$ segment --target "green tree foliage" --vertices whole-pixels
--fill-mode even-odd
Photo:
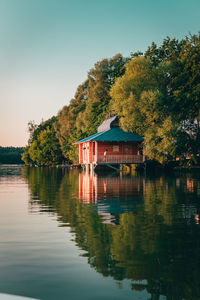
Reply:
[[[109,92],[111,87],[114,83],[116,78],[123,75],[125,70],[125,66],[127,59],[123,58],[121,54],[118,54],[110,59],[104,59],[101,61],[96,63],[94,67],[89,71],[87,80],[77,88],[74,99],[71,100],[69,105],[64,107],[58,114],[58,119],[56,123],[56,133],[62,148],[63,155],[68,159],[72,161],[78,161],[78,149],[72,145],[73,142],[90,135],[96,132],[97,128],[103,121],[106,115],[109,111],[109,103],[111,98]]]
[[[34,163],[44,165],[54,165],[59,163],[62,159],[62,155],[59,143],[54,130],[48,126],[47,128],[42,130],[39,135],[37,139],[33,141],[29,149],[29,153],[30,157]]]
[[[65,157],[66,158],[72,161],[78,161],[78,152],[76,147],[72,146],[72,143],[78,140],[82,136],[76,125],[77,118],[84,110],[86,106],[88,83],[88,79],[82,84],[78,86],[75,96],[70,102],[69,106],[64,106],[58,114],[57,118],[57,122],[55,122],[55,128],[57,137],[61,146],[62,152]]]
[[[200,93],[200,78],[199,74],[200,58],[200,34],[196,35],[191,35],[180,41],[168,38],[164,40],[162,45],[158,47],[154,44],[146,51],[145,56],[150,58],[152,63],[156,68],[164,62],[167,64],[167,75],[165,85],[167,88],[167,96],[164,103],[165,106],[172,119],[179,123],[179,131],[177,137],[177,145],[176,150],[178,156],[190,156],[192,159],[197,161],[197,156],[200,150],[199,129]]]
[[[21,158],[23,162],[27,165],[31,165],[33,162],[31,159],[29,152],[29,146],[27,146],[24,148],[24,152],[22,154]]]
[[[198,117],[199,113],[199,106],[200,84],[199,74],[200,58],[200,34],[196,35],[192,35],[180,41],[168,37],[164,40],[162,45],[158,48],[154,42],[151,47],[149,47],[145,53],[145,57],[150,59],[153,65],[157,68],[160,64],[167,63],[168,67],[167,72],[167,81],[165,85],[167,84],[168,90],[168,94],[171,100],[168,104],[168,108],[173,114],[175,109],[177,110],[176,119],[177,117],[181,120],[190,118],[193,119]]]
[[[22,156],[22,160],[27,164],[53,165],[57,164],[61,162],[63,158],[62,153],[59,142],[56,136],[56,131],[55,133],[54,124],[57,118],[53,117],[45,122],[43,122],[37,126],[33,122],[29,122],[28,126],[29,126],[30,137],[29,141],[29,145],[26,147]]]
[[[38,130],[37,129],[39,126],[37,124],[36,125],[34,121],[29,121],[28,124],[29,140],[28,141],[29,146],[31,144],[33,140],[37,138],[37,134]]]
[[[162,163],[167,162],[177,156],[186,156],[197,157],[200,151],[199,128],[200,92],[200,78],[199,74],[200,56],[200,36],[195,35],[186,38],[180,41],[168,38],[164,40],[162,45],[159,48],[154,42],[147,50],[143,56],[139,55],[132,55],[133,59],[127,64],[125,73],[122,77],[117,79],[111,90],[112,101],[111,102],[112,108],[120,118],[122,127],[126,130],[134,131],[145,136],[145,148],[147,156],[151,159],[155,159]]]
[[[145,114],[145,108],[142,102],[142,96],[145,92],[153,89],[156,90],[156,83],[152,75],[151,65],[149,60],[142,57],[131,60],[127,65],[125,74],[122,77],[118,78],[112,88],[110,93],[112,98],[111,107],[116,113],[120,117],[120,121],[121,125],[125,130],[138,132],[139,134],[143,134],[145,130],[144,122],[146,118]],[[152,109],[155,109],[148,103],[148,109],[146,109],[146,112],[152,113]],[[146,101],[148,97],[143,97],[144,101]],[[152,105],[155,106],[155,102],[152,101]]]
[[[124,130],[133,131],[144,136],[145,140],[145,153],[151,159],[156,159],[162,163],[173,157],[174,153],[174,145],[176,133],[176,127],[168,113],[166,108],[163,104],[167,93],[163,86],[157,79],[158,75],[163,77],[167,68],[162,65],[156,68],[153,66],[149,58],[138,57],[131,60],[127,65],[125,75],[117,79],[111,90],[112,102],[111,101],[112,108],[120,118],[121,125]]]
[[[89,83],[88,90],[88,99],[87,103],[86,108],[82,115],[82,124],[81,128],[82,132],[86,132],[88,135],[95,133],[97,128],[103,121],[105,117],[109,110],[109,103],[111,98],[109,93],[110,89],[115,82],[116,78],[117,78],[123,75],[125,70],[125,64],[127,59],[123,58],[119,53],[111,59],[105,59],[95,64],[94,68],[91,69],[88,74],[88,79]]]

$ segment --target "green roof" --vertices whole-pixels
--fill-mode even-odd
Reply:
[[[133,142],[141,142],[144,140],[143,137],[135,133],[128,132],[124,131],[119,127],[114,127],[109,130],[100,132],[81,140],[74,143],[74,145],[90,141],[106,141],[115,142],[113,141],[120,142],[126,141]]]

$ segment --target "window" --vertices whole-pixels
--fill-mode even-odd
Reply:
[[[119,145],[114,145],[113,148],[114,153],[115,152],[119,152]]]

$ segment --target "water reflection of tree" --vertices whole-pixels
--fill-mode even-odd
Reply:
[[[182,197],[183,193],[176,189],[176,180],[170,180],[167,181],[162,178],[152,182],[146,188],[144,195],[144,208],[137,213],[122,214],[120,220],[120,225],[114,228],[112,235],[112,245],[111,250],[114,258],[119,262],[119,266],[124,267],[126,271],[126,277],[135,280],[147,279],[147,290],[153,294],[158,294],[170,295],[178,299],[184,298],[189,299],[200,299],[200,293],[199,285],[200,275],[198,271],[200,259],[200,236],[199,227],[195,225],[194,220],[191,215],[189,224],[183,208],[194,211],[194,206],[183,206]],[[194,185],[198,185],[198,183],[193,181]]]
[[[199,214],[199,182],[191,177],[189,179],[192,183],[188,186],[188,176],[166,179],[162,177],[152,180],[146,180],[146,185],[143,196],[144,202],[137,211],[124,213],[119,216],[119,225],[104,224],[100,215],[90,206],[80,203],[77,198],[78,192],[78,182],[79,172],[75,170],[62,174],[61,170],[48,170],[42,173],[40,169],[30,169],[23,174],[28,180],[32,195],[32,201],[38,198],[42,210],[44,206],[56,212],[61,226],[69,225],[74,233],[76,243],[78,247],[84,250],[84,255],[88,257],[88,263],[105,276],[111,276],[118,281],[127,278],[132,280],[132,288],[136,290],[146,289],[152,295],[152,299],[159,299],[159,295],[166,295],[168,299],[200,299],[200,275],[199,271],[200,263],[200,234],[199,227],[194,216]]]

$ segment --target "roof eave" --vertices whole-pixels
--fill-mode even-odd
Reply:
[[[98,137],[107,131],[102,131],[104,132],[99,132],[97,135],[96,133],[94,137],[94,135],[90,136],[89,137],[76,142],[71,145],[76,145],[87,142],[94,141],[96,140],[94,139]]]

